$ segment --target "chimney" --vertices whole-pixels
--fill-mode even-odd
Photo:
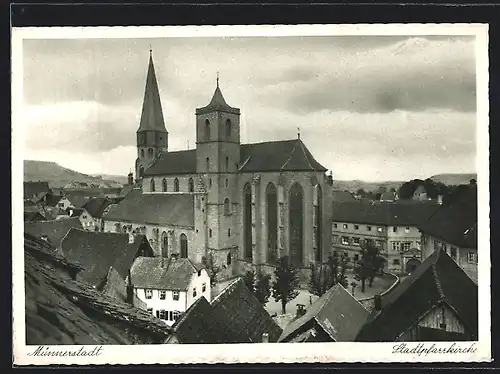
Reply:
[[[374,307],[376,311],[380,311],[382,307],[381,302],[381,296],[382,295],[378,294],[374,296]]]
[[[129,269],[128,274],[128,280],[126,288],[126,302],[132,305],[134,305],[134,287],[131,280],[131,273]]]
[[[269,343],[269,334],[267,333],[263,333],[262,336],[262,343]]]
[[[133,185],[134,183],[133,173],[131,171],[128,175],[128,185]]]
[[[135,237],[133,233],[131,232],[129,232],[128,235],[129,237],[128,242],[129,244],[133,244],[135,241]]]

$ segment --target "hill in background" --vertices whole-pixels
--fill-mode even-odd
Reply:
[[[471,179],[476,179],[477,181],[477,174],[473,173],[469,173],[471,174],[441,174],[433,176],[430,179],[434,180],[436,182],[440,182],[445,184],[446,185],[452,185],[469,184],[469,183]]]
[[[81,173],[75,171],[61,166],[54,162],[29,160],[24,160],[24,181],[48,181],[50,186],[54,188],[59,188],[70,182],[82,182],[90,184],[103,184],[109,187],[119,187],[126,183],[128,177],[102,175],[94,176]]]

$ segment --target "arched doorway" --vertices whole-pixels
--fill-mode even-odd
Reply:
[[[421,261],[415,258],[411,258],[407,260],[406,265],[406,272],[408,273],[412,273],[421,263]]]
[[[277,189],[273,183],[269,183],[266,189],[266,193],[267,223],[266,221],[267,227],[268,245],[267,262],[271,264],[275,264],[277,259],[277,252],[278,230],[278,216],[277,193]]]
[[[183,258],[188,258],[188,244],[187,237],[185,234],[181,234],[180,237],[180,257]]]
[[[289,239],[290,260],[293,265],[299,267],[303,265],[303,246],[304,242],[303,237],[303,220],[304,216],[303,201],[303,189],[299,183],[295,183],[290,190],[289,197],[289,233],[290,241]]]
[[[243,194],[243,215],[244,249],[244,258],[250,260],[252,259],[252,198],[251,187],[249,183],[244,185]]]

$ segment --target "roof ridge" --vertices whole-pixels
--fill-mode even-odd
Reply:
[[[436,256],[432,264],[432,269],[433,275],[437,289],[441,299],[446,299],[439,276],[436,266],[440,256],[441,256],[441,249],[436,250]]]
[[[226,293],[227,290],[238,282],[240,281],[241,277],[238,277],[238,278],[225,287],[210,303],[210,305],[214,305],[212,304],[219,299],[222,295]]]

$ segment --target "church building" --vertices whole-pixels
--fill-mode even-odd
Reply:
[[[188,258],[195,262],[201,262],[203,257],[212,254],[215,264],[223,269],[221,279],[230,278],[251,267],[270,270],[280,256],[288,255],[295,266],[307,270],[311,262],[324,261],[331,249],[332,197],[332,175],[326,176],[327,169],[316,160],[300,138],[247,144],[240,143],[240,109],[226,104],[218,80],[209,104],[195,109],[196,127],[185,131],[196,130],[196,148],[173,152],[168,150],[168,133],[165,124],[153,59],[150,54],[142,112],[137,135],[137,157],[135,165],[135,186],[120,203],[111,206],[105,216],[105,231],[134,232],[145,233],[157,255],[169,257],[173,254]]]

